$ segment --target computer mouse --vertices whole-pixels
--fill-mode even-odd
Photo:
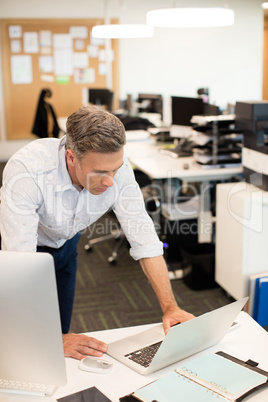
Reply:
[[[96,373],[109,373],[112,369],[113,365],[114,364],[106,360],[97,358],[90,357],[86,357],[80,361],[78,367],[82,370],[91,372]]]

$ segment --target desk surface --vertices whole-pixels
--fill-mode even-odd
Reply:
[[[91,374],[78,369],[78,362],[72,359],[66,359],[67,366],[68,384],[64,387],[59,388],[53,397],[58,397],[73,393],[76,391],[95,386],[114,402],[118,401],[120,397],[132,392],[138,388],[148,383],[161,377],[165,374],[173,370],[177,367],[177,363],[156,372],[145,377],[139,374],[108,356],[107,359],[114,362],[114,366],[112,372],[108,374]],[[244,360],[252,359],[259,362],[259,367],[268,371],[268,333],[253,320],[248,314],[241,312],[238,317],[237,321],[240,325],[230,330],[223,339],[221,343],[215,346],[197,354],[188,359],[184,359],[183,362],[200,356],[206,354],[222,350]],[[114,340],[133,333],[143,330],[145,326],[141,326],[96,332],[93,336],[108,343]],[[268,398],[268,390],[261,392],[258,396],[251,397],[250,401],[267,402]]]
[[[128,141],[125,147],[128,158],[135,167],[141,170],[153,179],[178,178],[184,181],[191,182],[200,182],[218,180],[227,180],[236,175],[242,172],[242,167],[226,168],[212,168],[206,169],[196,163],[193,157],[186,157],[174,158],[168,155],[164,155],[159,152],[161,145],[153,139],[133,141]]]
[[[178,362],[164,369],[158,371],[145,377],[139,374],[108,356],[104,358],[114,363],[113,370],[107,374],[95,374],[79,370],[78,366],[79,362],[70,358],[66,358],[66,365],[68,382],[65,386],[58,388],[52,398],[35,398],[20,396],[12,396],[2,393],[0,396],[0,402],[55,402],[57,398],[65,396],[93,386],[95,386],[109,398],[114,402],[118,402],[119,397],[126,395],[173,370],[177,367]],[[268,371],[268,333],[253,320],[248,314],[241,312],[236,320],[240,325],[230,330],[219,344],[180,362],[180,364],[209,353],[213,353],[217,351],[222,350],[239,358],[246,360],[251,359],[259,362],[259,367]],[[125,328],[94,332],[88,334],[108,343],[112,341],[141,331],[147,326],[129,327]],[[268,389],[248,398],[249,402],[267,402],[268,398]]]

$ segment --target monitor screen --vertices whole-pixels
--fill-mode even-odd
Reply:
[[[111,111],[112,109],[113,97],[114,93],[108,89],[104,89],[90,88],[88,94],[88,102],[96,105],[105,106],[107,107],[107,110]]]
[[[212,104],[204,103],[204,107],[203,112],[204,115],[214,116],[216,115],[220,115],[220,108],[217,106]]]
[[[138,100],[137,98],[138,103],[142,104],[143,102],[144,106],[139,108],[139,112],[156,113],[158,113],[162,115],[163,111],[163,106],[162,95],[152,94],[138,94]]]
[[[200,98],[195,98],[171,96],[172,118],[172,125],[192,126],[190,121],[193,115],[198,115],[203,114],[204,106],[203,100]]]

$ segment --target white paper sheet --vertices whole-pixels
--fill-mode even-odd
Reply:
[[[28,55],[13,55],[15,56],[11,56],[11,80],[13,84],[31,84],[33,80],[32,75],[32,57]]]
[[[22,30],[21,26],[17,25],[10,25],[9,28],[9,37],[12,38],[21,38],[22,34]]]
[[[88,38],[88,28],[85,26],[72,26],[69,31],[71,36],[74,38],[79,38],[84,39]]]
[[[69,49],[73,47],[73,42],[72,38],[70,34],[54,34],[53,37],[53,45],[55,49]]]
[[[44,73],[52,73],[53,71],[53,60],[52,56],[39,56],[39,70]]]
[[[51,31],[47,30],[42,30],[41,32],[40,30],[39,37],[40,43],[40,47],[51,47],[52,43],[52,35]]]
[[[95,69],[93,68],[89,68],[85,69],[75,69],[74,74],[74,79],[75,83],[87,83],[87,84],[96,82],[95,81]]]
[[[106,75],[107,71],[106,64],[104,63],[99,63],[99,67],[98,69],[99,75]]]
[[[98,46],[92,45],[88,45],[87,48],[87,50],[89,57],[94,58],[98,57]]]
[[[10,41],[11,51],[11,53],[21,53],[21,44],[20,40],[14,39]]]
[[[60,75],[64,76],[68,76],[73,75],[73,53],[72,49],[56,49],[54,52],[54,74],[60,76]]]
[[[87,68],[89,65],[89,58],[87,53],[85,52],[75,52],[74,55],[74,67],[79,68]]]
[[[114,59],[114,51],[112,49],[108,52],[106,49],[102,49],[100,50],[99,51],[99,61],[103,62],[108,61],[113,61]]]
[[[25,32],[23,35],[24,53],[38,53],[39,51],[38,33],[36,32]]]

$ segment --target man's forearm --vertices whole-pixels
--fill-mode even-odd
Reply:
[[[140,264],[152,287],[156,295],[161,307],[163,313],[170,309],[178,307],[172,289],[168,274],[167,266],[163,257],[159,255],[159,257],[148,258],[144,258],[139,260]]]

